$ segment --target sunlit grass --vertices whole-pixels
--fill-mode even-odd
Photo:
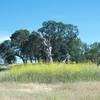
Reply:
[[[10,65],[12,66],[10,70],[7,71],[5,75],[1,78],[0,77],[0,81],[11,81],[28,82],[35,82],[44,83],[61,82],[66,82],[79,81],[83,80],[87,81],[92,80],[100,80],[100,68],[95,65],[96,64],[63,64],[56,63],[52,64],[29,64],[23,65],[25,64],[15,65]]]

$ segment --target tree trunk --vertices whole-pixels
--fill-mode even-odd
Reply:
[[[50,45],[47,49],[48,62],[51,63],[53,63],[52,52],[52,47]]]
[[[30,63],[34,63],[31,61],[33,60],[31,56],[29,57],[30,59]]]
[[[52,53],[52,49],[50,41],[50,39],[47,39],[44,37],[43,36],[40,32],[40,34],[43,39],[43,43],[46,49],[46,51],[45,51],[47,55],[47,59],[49,63],[53,63]]]
[[[66,63],[66,60],[69,65],[70,63],[70,56],[68,52],[65,58],[65,59],[61,62]]]

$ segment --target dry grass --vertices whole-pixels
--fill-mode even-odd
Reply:
[[[45,84],[23,83],[14,83],[16,82],[10,83],[0,83],[0,100],[100,100],[100,82],[96,82],[97,81],[93,82],[81,82],[67,83],[63,84],[65,83],[53,84]]]

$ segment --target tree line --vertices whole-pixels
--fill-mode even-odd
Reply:
[[[86,62],[90,61],[94,63],[99,63],[100,51],[100,43],[96,42],[90,45],[85,44],[87,43],[82,42],[80,38],[78,37],[79,33],[78,27],[74,25],[70,24],[65,24],[61,22],[51,21],[52,20],[43,22],[42,27],[40,28],[36,31],[30,32],[26,29],[22,29],[18,30],[11,34],[10,40],[6,40],[1,43],[0,44],[0,57],[4,60],[5,64],[11,64],[16,62],[16,57],[20,57],[21,60],[22,58],[23,63],[27,63],[29,60],[32,64],[35,60],[35,62],[46,62],[51,63],[56,62],[73,63],[73,62],[77,63],[82,62]]]

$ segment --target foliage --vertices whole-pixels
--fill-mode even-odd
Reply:
[[[11,41],[13,45],[14,50],[16,51],[16,56],[20,57],[25,64],[27,61],[27,57],[25,53],[24,52],[25,47],[24,46],[25,43],[28,39],[30,32],[29,31],[25,29],[26,30],[18,30],[13,33],[10,38],[11,38]]]
[[[66,63],[70,62],[73,63],[73,62],[77,63],[84,62],[88,62],[90,61],[94,63],[100,64],[100,43],[96,42],[90,45],[85,44],[87,43],[82,42],[80,38],[78,37],[79,33],[78,27],[76,25],[70,24],[66,24],[62,22],[58,22],[50,20],[48,21],[43,22],[42,27],[37,30],[37,31],[30,32],[26,29],[21,29],[16,31],[12,34],[10,38],[12,40],[4,41],[4,42],[0,44],[0,55],[4,60],[5,62],[10,63],[14,63],[16,59],[16,56],[20,57],[21,60],[22,58],[23,63],[28,63],[29,60],[30,62],[30,63],[42,61],[48,63],[46,62],[52,63],[53,61],[56,62],[62,62]],[[69,58],[68,56],[69,54]]]
[[[15,53],[13,49],[11,47],[11,41],[8,40],[4,41],[4,42],[0,44],[0,55],[3,60],[4,60],[5,64],[11,64],[15,62],[16,60]]]

